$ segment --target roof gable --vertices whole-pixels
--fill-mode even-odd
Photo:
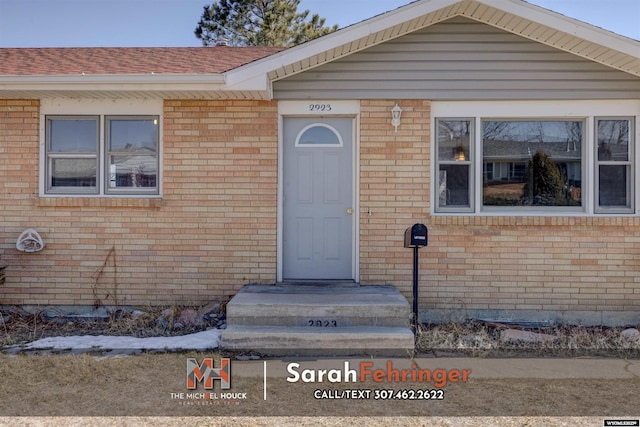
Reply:
[[[274,82],[456,17],[463,17],[486,24],[640,78],[640,42],[616,34],[519,0],[418,0],[407,5],[290,49],[259,47],[244,48],[230,47],[183,48],[92,48],[0,49],[0,96],[35,97],[69,96],[166,98],[167,97],[272,99]]]
[[[418,1],[301,45],[273,55],[227,73],[227,85],[232,88],[239,85],[269,90],[263,76],[266,70],[270,82],[282,79],[416,31],[456,17],[465,17],[506,31],[624,72],[636,76],[640,76],[640,42],[528,3],[522,0],[418,0]]]
[[[462,17],[455,17],[335,60],[273,82],[273,97],[280,100],[289,99],[428,99],[433,101],[450,100],[564,99],[640,99],[640,78],[474,20]]]

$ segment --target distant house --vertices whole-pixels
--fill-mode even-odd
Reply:
[[[456,315],[497,318],[559,318],[579,322],[640,323],[640,230],[638,125],[640,118],[640,43],[519,0],[421,0],[288,50],[260,47],[0,49],[0,257],[6,265],[6,283],[0,287],[0,304],[52,305],[163,304],[197,302],[234,295],[246,283],[350,281],[362,284],[392,284],[410,297],[412,252],[403,247],[403,231],[419,221],[429,227],[429,246],[421,252],[421,305],[423,319],[446,319]],[[553,206],[520,202],[529,160],[539,150],[556,162],[567,197]],[[47,247],[29,254],[16,250],[16,238],[28,227],[38,231]]]

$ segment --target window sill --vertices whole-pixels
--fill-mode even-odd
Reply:
[[[91,208],[95,207],[116,208],[123,208],[158,209],[164,205],[163,198],[155,197],[74,197],[67,196],[63,197],[39,197],[37,202],[39,207],[56,207],[61,208],[66,207]]]
[[[515,216],[506,214],[502,215],[493,214],[489,215],[485,214],[452,214],[436,213],[431,215],[430,221],[430,225],[450,226],[495,226],[506,227],[545,226],[554,227],[559,226],[563,227],[570,226],[602,226],[635,227],[640,226],[640,217],[632,214],[624,215],[588,215],[584,213],[580,215],[574,214],[560,214],[552,216],[544,216],[526,215]]]

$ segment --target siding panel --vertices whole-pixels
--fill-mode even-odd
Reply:
[[[640,79],[582,58],[492,27],[463,18],[455,18],[302,73],[274,82],[275,99],[309,99],[313,98],[354,99],[392,99],[400,97],[407,99],[453,100],[514,99],[632,99],[640,97]]]

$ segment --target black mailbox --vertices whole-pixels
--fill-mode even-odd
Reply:
[[[428,245],[428,233],[427,228],[424,224],[418,223],[410,227],[405,230],[405,235],[404,244],[405,248],[412,248],[426,246]]]

